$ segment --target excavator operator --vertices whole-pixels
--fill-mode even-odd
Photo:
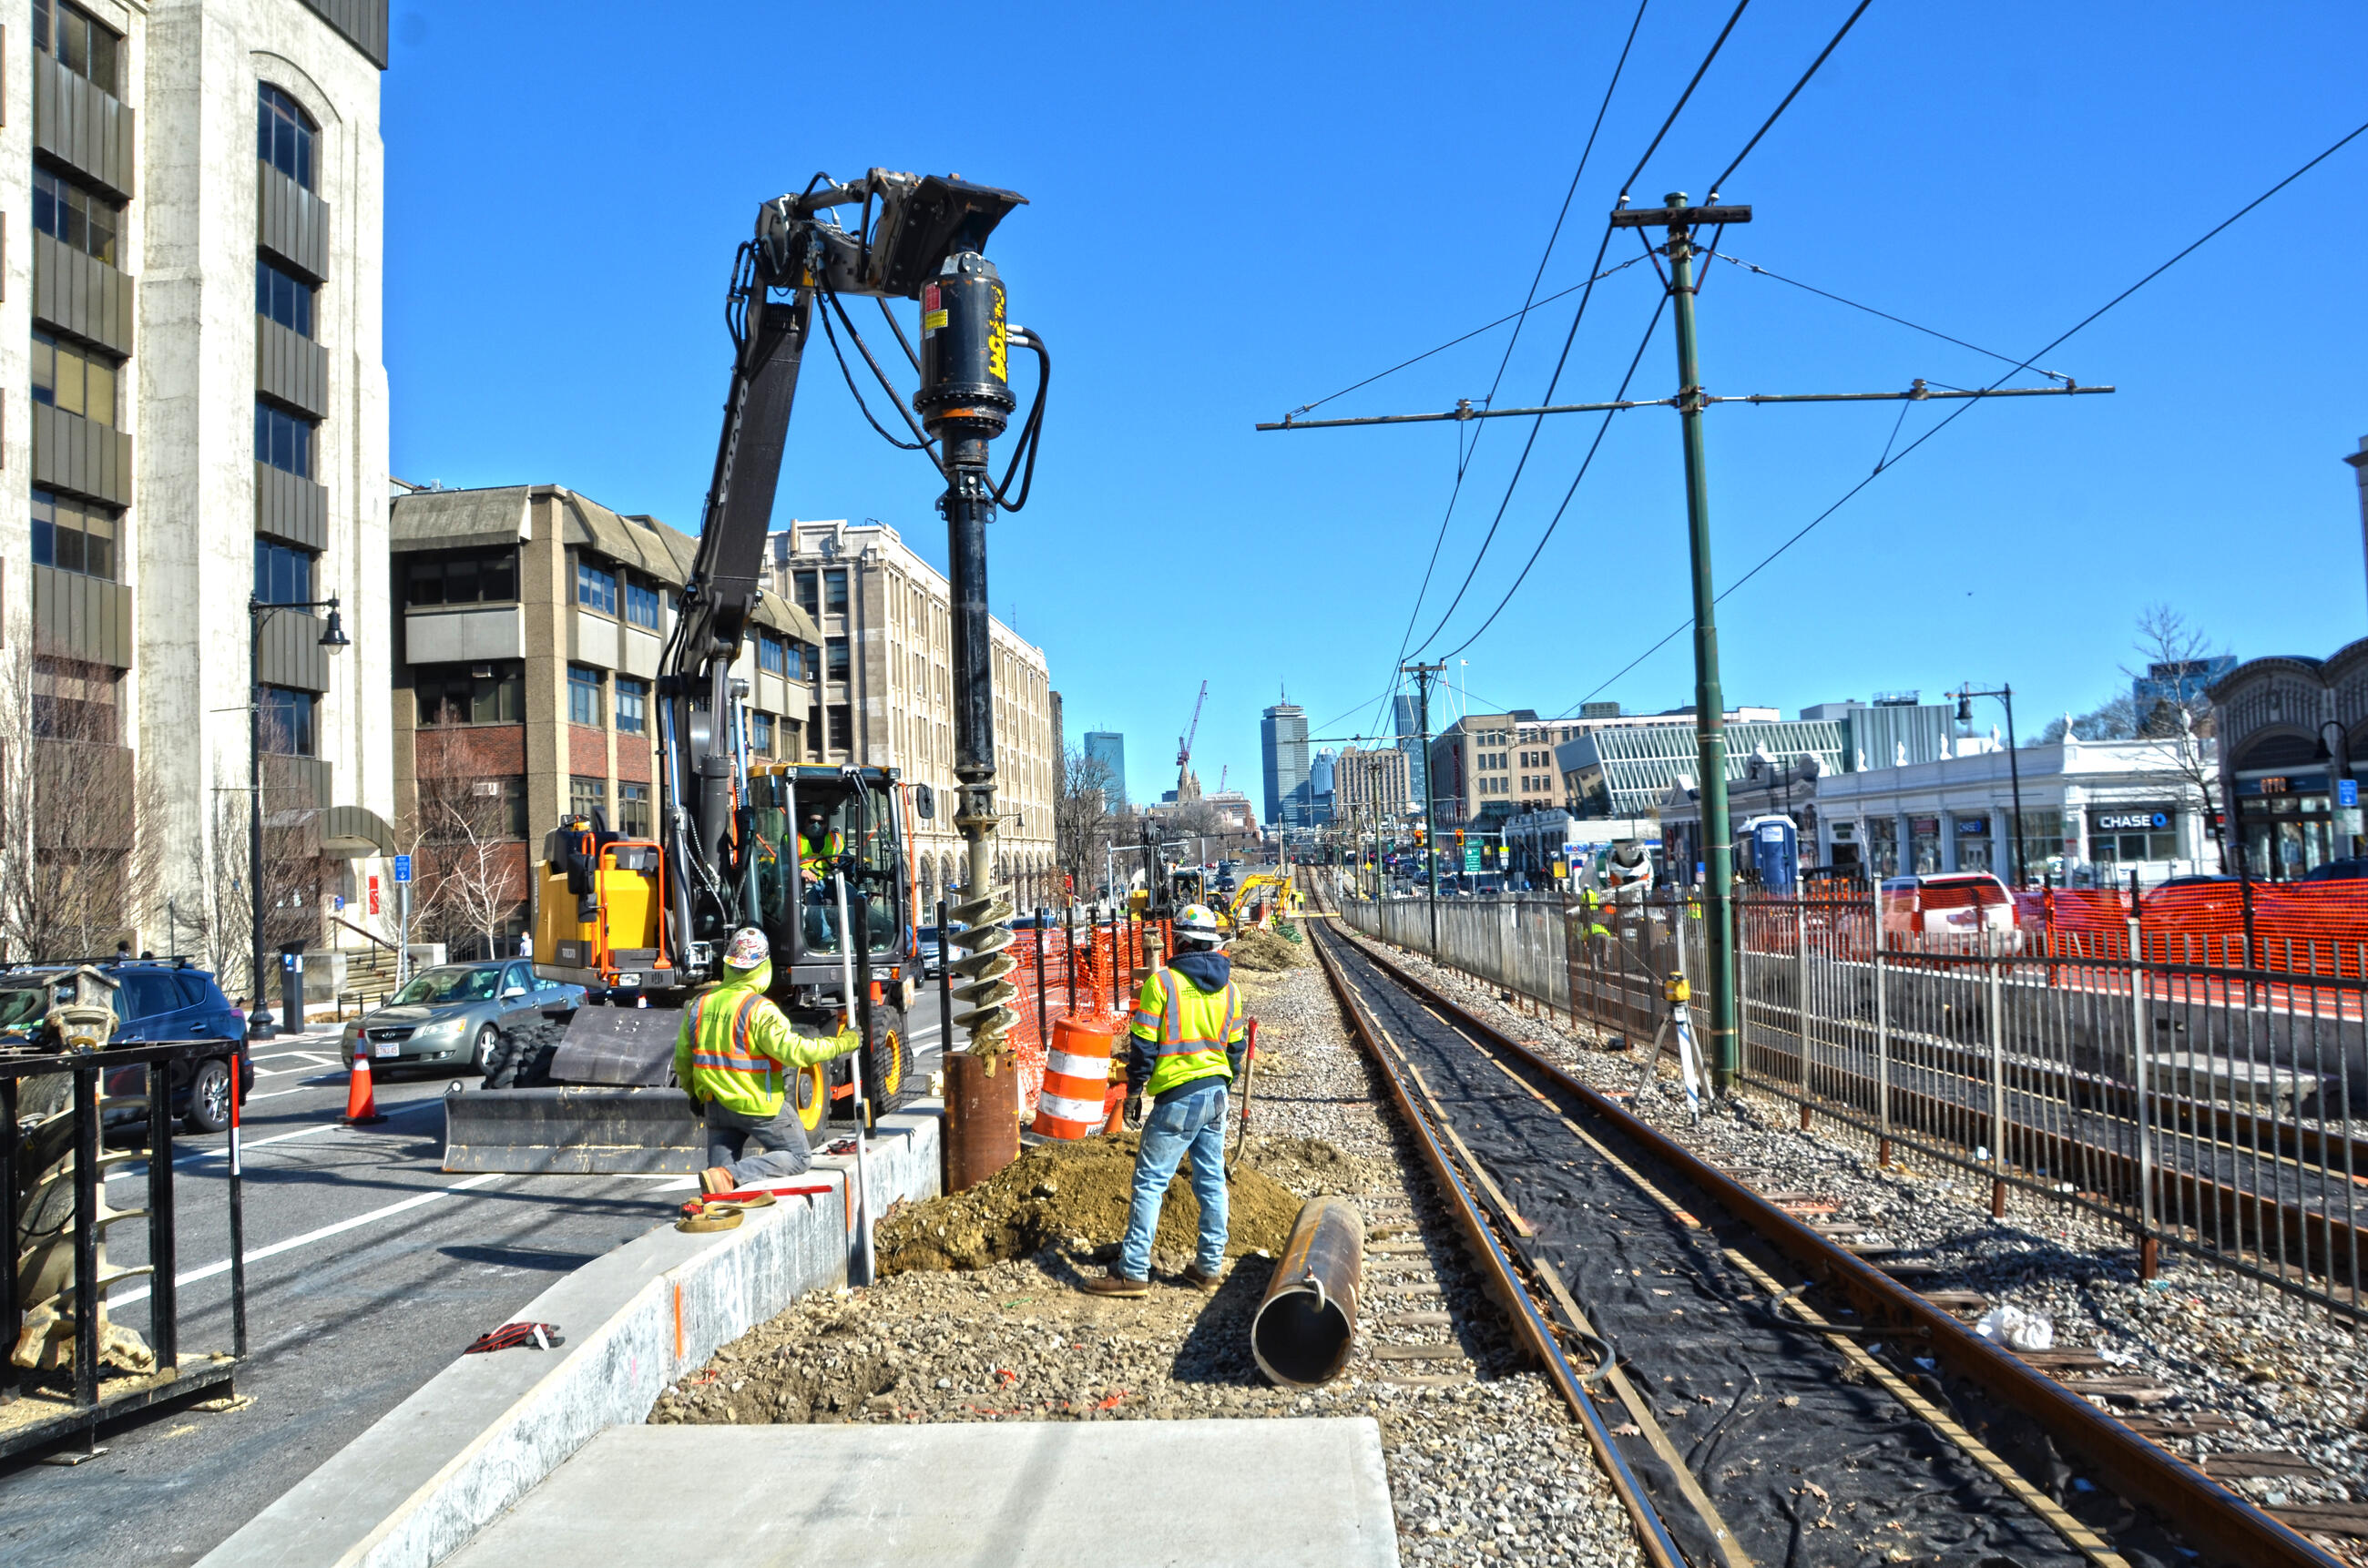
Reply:
[[[809,948],[818,951],[829,950],[835,944],[830,905],[823,895],[823,884],[844,849],[843,835],[828,828],[820,809],[808,809],[799,835],[798,858],[801,879],[805,890],[806,940]]]

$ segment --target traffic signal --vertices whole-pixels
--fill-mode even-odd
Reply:
[[[1455,843],[1460,846],[1464,843],[1464,830],[1458,829],[1453,831]]]

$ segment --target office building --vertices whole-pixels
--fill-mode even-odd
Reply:
[[[1307,789],[1310,764],[1307,741],[1308,728],[1304,710],[1285,700],[1265,710],[1260,726],[1265,811],[1269,824],[1281,828],[1309,825],[1312,818]]]
[[[0,507],[0,635],[42,733],[120,775],[139,805],[125,831],[159,848],[121,899],[121,926],[140,945],[199,951],[244,985],[250,694],[259,686],[266,722],[264,782],[273,941],[319,942],[333,899],[392,848],[392,739],[381,719],[393,659],[386,592],[388,413],[381,350],[384,169],[379,104],[388,41],[385,0],[36,0],[5,33],[0,214],[9,220],[0,314],[0,383],[29,391],[25,415],[6,419]],[[282,609],[251,630],[250,593],[272,602],[337,599],[348,645],[332,656],[319,611]]]
[[[1128,803],[1124,736],[1120,733],[1099,731],[1087,733],[1084,738],[1084,753],[1088,761],[1101,763],[1108,771],[1110,793],[1104,803],[1106,811],[1114,813],[1125,812]]]
[[[1333,821],[1337,754],[1328,747],[1315,752],[1310,761],[1307,791],[1310,812],[1309,822],[1315,825],[1326,824]]]
[[[1416,696],[1402,695],[1393,698],[1393,733],[1397,739],[1397,748],[1407,757],[1410,797],[1418,804],[1425,800],[1426,783],[1429,774],[1425,743],[1422,738],[1420,703]]]
[[[933,819],[914,821],[915,871],[922,907],[928,908],[963,878],[967,854],[957,828],[950,588],[947,579],[885,523],[799,520],[769,536],[768,568],[771,589],[817,625],[823,653],[820,685],[804,732],[805,761],[895,767],[905,781],[930,784],[941,803]],[[996,619],[990,619],[996,774],[998,879],[1022,909],[1057,900],[1053,797],[1061,734],[1044,653]]]
[[[394,597],[393,790],[397,813],[422,839],[424,878],[446,874],[438,851],[467,846],[461,911],[426,936],[464,954],[526,928],[529,868],[562,817],[598,812],[611,828],[632,836],[655,836],[660,806],[655,680],[697,545],[693,538],[648,516],[623,516],[558,485],[542,484],[472,490],[409,489],[393,503],[390,533]],[[747,745],[755,759],[806,760],[821,638],[812,619],[790,601],[767,594],[734,673],[747,683]]]
[[[1595,729],[1554,749],[1565,808],[1579,817],[1637,817],[1657,812],[1677,780],[1695,781],[1700,774],[1699,733],[1690,716],[1671,722]],[[1730,719],[1725,730],[1729,787],[1749,776],[1756,757],[1762,769],[1792,766],[1804,756],[1814,756],[1827,774],[1845,771],[1845,725],[1840,720],[1785,721]]]
[[[1534,710],[1522,709],[1500,713],[1469,713],[1436,733],[1430,748],[1429,769],[1434,790],[1433,806],[1440,827],[1495,828],[1504,818],[1560,804],[1561,786],[1554,769],[1554,748],[1558,742],[1577,737],[1584,728],[1577,720],[1543,720]]]
[[[1370,750],[1349,747],[1340,752],[1333,774],[1334,820],[1349,824],[1400,823],[1414,807],[1414,797],[1408,782],[1409,758],[1405,751],[1394,748]]]

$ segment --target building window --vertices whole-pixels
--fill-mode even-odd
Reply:
[[[772,715],[761,712],[751,712],[748,716],[748,748],[753,756],[769,757],[773,755],[775,722]]]
[[[802,571],[794,574],[794,584],[797,601],[810,618],[820,615],[818,576],[814,571]]]
[[[650,785],[643,783],[620,782],[618,786],[618,831],[628,837],[649,838],[652,833]]]
[[[32,333],[31,390],[34,403],[53,406],[111,426],[117,425],[117,372],[113,362],[62,342],[50,334],[37,330]]]
[[[316,128],[311,117],[283,91],[268,84],[259,84],[258,116],[258,157],[308,190],[315,189],[315,150]]]
[[[310,757],[315,756],[315,725],[319,697],[311,692],[268,686],[261,688],[262,749],[269,753]]]
[[[625,589],[626,619],[628,623],[655,631],[660,627],[660,600],[657,589],[638,580],[628,578]]]
[[[113,582],[118,571],[120,518],[108,511],[61,499],[49,490],[31,490],[32,560],[39,564]]]
[[[824,573],[824,608],[826,613],[845,613],[848,605],[848,573],[843,569],[832,569]]]
[[[314,287],[258,256],[256,263],[256,310],[258,313],[308,338],[314,337]]]
[[[757,636],[757,663],[760,671],[786,676],[788,671],[788,649],[784,640],[760,631]]]
[[[588,817],[598,812],[606,821],[607,793],[607,781],[601,777],[570,776],[569,814],[575,817]]]
[[[315,568],[317,558],[313,551],[257,537],[255,542],[255,597],[264,604],[302,605],[314,599]]]
[[[2177,833],[2170,831],[2091,834],[2089,839],[2089,859],[2100,867],[2146,861],[2163,862],[2177,858]]]
[[[596,727],[602,723],[602,675],[597,668],[571,664],[568,668],[568,712],[570,723]]]
[[[33,0],[33,40],[36,51],[52,55],[62,65],[113,96],[120,96],[120,37],[77,7],[59,0]]]
[[[806,756],[811,760],[820,760],[823,756],[824,730],[822,709],[810,707],[804,731],[807,742]]]
[[[422,665],[414,669],[412,676],[419,727],[450,727],[476,724],[516,724],[523,722],[523,665],[516,660],[482,665]]]
[[[465,778],[422,778],[423,812],[427,822],[427,843],[461,844],[489,838],[523,839],[528,829],[524,777]],[[426,809],[430,799],[435,803],[432,811]]]
[[[842,682],[849,679],[850,653],[848,640],[843,637],[827,639],[825,674],[826,680]]]
[[[616,613],[616,576],[613,572],[594,562],[579,558],[576,567],[576,594],[578,606],[613,617]]]
[[[305,418],[258,400],[256,406],[256,459],[259,461],[304,480],[313,478],[315,426]]]
[[[646,733],[646,709],[649,687],[645,681],[620,676],[615,680],[615,699],[616,728],[620,733],[640,734]]]
[[[33,218],[35,229],[56,239],[69,249],[114,267],[117,262],[117,242],[123,227],[123,203],[86,191],[52,171],[36,167],[33,177]]]
[[[120,744],[120,672],[104,665],[38,656],[33,661],[30,710],[31,732],[40,737],[112,745]]]
[[[414,607],[484,602],[505,602],[517,600],[517,551],[509,546],[487,550],[410,557],[404,563],[405,604]]]
[[[851,706],[845,704],[835,704],[826,709],[828,730],[826,740],[829,748],[835,751],[847,752],[851,751],[852,738]]]

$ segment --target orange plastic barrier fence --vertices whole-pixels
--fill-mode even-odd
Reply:
[[[1008,1004],[1019,1016],[1008,1039],[1019,1076],[1023,1124],[1034,1119],[1042,1090],[1050,1035],[1058,1021],[1072,1018],[1082,1025],[1123,1036],[1135,997],[1133,975],[1141,965],[1144,922],[1123,921],[1116,928],[1082,920],[1064,926],[1056,915],[1045,927],[1018,929],[1007,952],[1019,965],[1008,978],[1019,993]],[[1164,953],[1170,938],[1163,924],[1151,926]],[[1126,1048],[1121,1038],[1117,1057],[1122,1062]]]

